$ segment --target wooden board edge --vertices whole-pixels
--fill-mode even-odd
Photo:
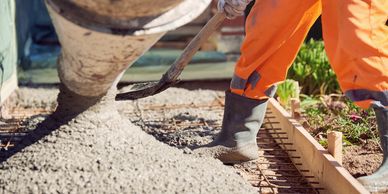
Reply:
[[[279,122],[279,126],[285,131],[293,144],[292,148],[296,149],[301,158],[301,161],[304,163],[303,167],[308,168],[311,174],[315,176],[325,190],[325,193],[353,194],[356,193],[369,193],[350,173],[337,162],[334,157],[329,154],[328,151],[323,148],[295,119],[292,119],[290,114],[274,99],[270,99],[269,108],[275,116]]]

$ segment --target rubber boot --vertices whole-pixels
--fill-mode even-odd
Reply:
[[[383,151],[383,161],[381,165],[377,171],[371,175],[359,178],[358,179],[359,182],[364,185],[364,187],[368,190],[373,193],[377,192],[378,193],[388,193],[388,110],[387,108],[375,106],[374,108],[376,115],[378,127],[380,135],[381,144]]]
[[[256,159],[258,158],[258,148],[256,140],[257,134],[262,124],[264,118],[267,105],[267,100],[256,100],[247,98],[227,91],[226,94],[224,114],[221,132],[218,135],[214,141],[193,151],[195,153],[216,158],[227,164],[233,164],[240,163]]]

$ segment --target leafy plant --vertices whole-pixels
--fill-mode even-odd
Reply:
[[[336,79],[334,72],[331,68],[327,57],[324,50],[324,45],[323,41],[316,41],[312,39],[304,44],[302,46],[292,66],[288,72],[288,78],[298,81],[301,87],[301,93],[306,94],[314,95],[321,94],[338,93],[339,89],[339,85]]]
[[[305,109],[307,107],[311,107],[316,105],[321,102],[320,100],[315,97],[304,94],[300,94],[301,104],[300,104],[302,109]]]
[[[289,80],[286,80],[280,84],[278,86],[277,91],[276,93],[281,104],[285,107],[289,107],[291,99],[294,98],[300,99],[299,98],[299,91],[300,91],[298,82],[297,81],[288,79]]]
[[[319,142],[323,147],[327,148],[328,147],[328,143],[327,139],[323,139],[319,140]]]

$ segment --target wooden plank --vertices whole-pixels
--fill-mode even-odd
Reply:
[[[356,179],[352,177],[346,169],[342,167],[330,153],[326,150],[285,110],[284,110],[276,100],[270,98],[269,110],[274,117],[271,121],[275,123],[270,126],[265,126],[269,128],[273,127],[282,129],[282,131],[287,133],[288,138],[287,143],[292,143],[292,145],[286,145],[286,149],[294,149],[297,151],[290,154],[290,156],[295,155],[300,157],[300,159],[291,159],[304,165],[296,166],[300,169],[308,169],[310,174],[312,174],[320,183],[318,186],[326,189],[320,193],[356,194],[357,193],[369,193]]]

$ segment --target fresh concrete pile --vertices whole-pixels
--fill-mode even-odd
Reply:
[[[38,127],[25,142],[19,145],[16,152],[0,153],[0,193],[134,193],[255,193],[254,189],[240,177],[230,168],[223,165],[218,161],[208,158],[198,158],[192,155],[186,155],[180,150],[168,146],[156,140],[152,136],[148,135],[117,112],[117,103],[103,101],[78,116],[65,125],[58,127],[49,119]],[[37,92],[33,90],[23,90],[20,92]],[[49,97],[40,96],[43,101]],[[30,98],[30,95],[18,95]],[[51,95],[56,92],[46,92]]]

